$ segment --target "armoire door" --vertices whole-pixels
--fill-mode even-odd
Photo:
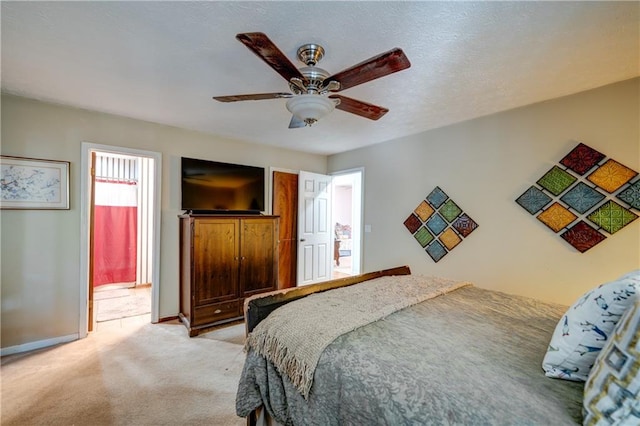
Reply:
[[[194,221],[193,244],[193,279],[196,284],[194,290],[194,301],[196,306],[238,298],[238,285],[239,239],[239,221],[235,219],[198,219]]]
[[[277,266],[276,259],[278,220],[273,218],[240,219],[240,238],[241,242],[240,253],[240,284],[241,292],[244,297],[275,288],[277,280]]]

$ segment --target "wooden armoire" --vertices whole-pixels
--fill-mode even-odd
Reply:
[[[251,215],[220,215],[186,214],[180,216],[180,319],[189,331],[191,337],[213,326],[236,320],[242,319],[244,299],[249,296],[276,289],[278,277],[278,232],[279,218],[275,216]]]

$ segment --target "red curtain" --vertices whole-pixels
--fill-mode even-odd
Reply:
[[[136,282],[137,240],[137,228],[136,185],[130,183],[96,182],[95,197],[96,195],[94,222],[94,269],[93,273],[94,287],[111,283]]]

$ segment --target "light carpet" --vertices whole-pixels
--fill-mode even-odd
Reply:
[[[245,425],[245,420],[235,415],[235,395],[245,356],[243,351],[244,323],[222,328],[190,339],[185,328],[176,321],[160,324],[147,324],[120,329],[111,329],[92,333],[85,339],[30,353],[2,357],[0,398],[1,402],[0,422],[3,426],[20,425]]]

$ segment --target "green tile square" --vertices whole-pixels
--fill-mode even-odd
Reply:
[[[600,206],[586,218],[611,234],[613,234],[621,229],[639,217],[637,215],[613,201],[609,201]]]
[[[578,179],[566,171],[557,166],[555,166],[545,174],[537,183],[544,188],[556,196],[560,194],[573,184]]]
[[[422,247],[426,247],[434,238],[434,236],[423,226],[418,230],[414,236],[416,240],[420,243]]]
[[[448,201],[443,204],[439,210],[440,214],[450,223],[463,212],[456,204],[453,200],[449,199]]]

